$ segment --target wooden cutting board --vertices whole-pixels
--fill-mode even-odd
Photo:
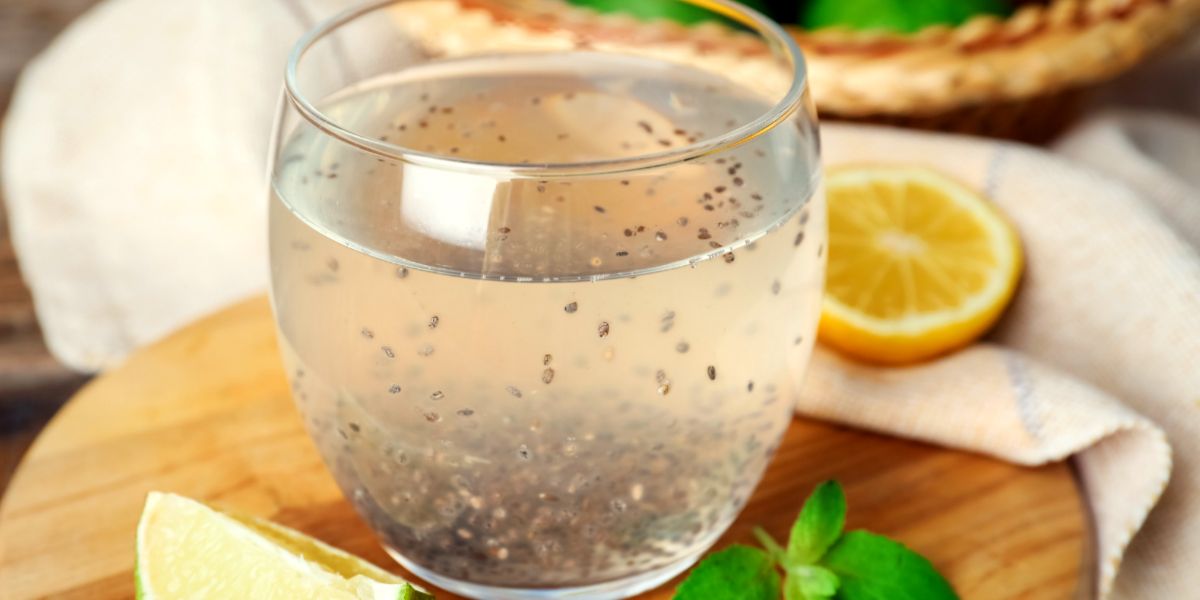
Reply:
[[[145,494],[150,490],[172,491],[278,521],[395,569],[326,472],[292,405],[279,362],[268,303],[259,297],[205,318],[131,357],[126,364],[89,384],[53,420],[24,459],[0,508],[0,596],[12,600],[47,597],[98,600],[133,597],[134,532]],[[1064,599],[1086,595],[1088,531],[1086,512],[1070,467],[1062,463],[1034,469],[1016,467],[982,457],[797,418],[748,507],[717,547],[736,541],[751,542],[750,529],[758,523],[782,539],[809,490],[822,479],[837,478],[845,485],[850,507],[848,528],[867,528],[894,537],[926,555],[949,578],[964,599]],[[643,597],[666,600],[674,583]]]

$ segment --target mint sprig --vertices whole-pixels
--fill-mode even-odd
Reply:
[[[925,558],[901,544],[883,536],[860,530],[843,533],[847,504],[841,485],[835,481],[828,481],[818,486],[806,501],[792,528],[786,549],[759,527],[753,532],[765,549],[735,545],[709,556],[698,565],[676,591],[673,600],[778,600],[780,592],[779,568],[783,570],[782,593],[786,600],[958,600],[950,585]]]
[[[742,545],[734,545],[710,555],[697,566],[677,590],[675,598],[690,598],[710,600],[777,600],[779,595],[780,577],[771,558],[760,549]]]

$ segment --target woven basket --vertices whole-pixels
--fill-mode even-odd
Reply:
[[[1087,91],[1137,65],[1149,55],[1200,22],[1200,0],[1054,0],[1047,4],[1026,4],[1007,20],[981,15],[958,27],[934,26],[912,35],[855,32],[847,30],[793,31],[808,57],[815,100],[824,117],[1043,142],[1063,129],[1079,111]]]
[[[1049,139],[1066,127],[1083,106],[1088,90],[1128,70],[1200,22],[1200,0],[1052,0],[1047,3],[1024,4],[1010,17],[979,16],[957,27],[933,26],[911,35],[830,28],[816,31],[791,30],[805,52],[814,99],[823,119],[859,121],[1038,142]],[[574,32],[580,41],[618,39],[628,43],[685,41],[699,52],[715,49],[751,54],[764,52],[754,40],[712,23],[688,27],[667,21],[642,23],[622,15],[601,15],[554,0],[458,0],[464,8],[488,11],[497,22],[518,23],[533,30]]]

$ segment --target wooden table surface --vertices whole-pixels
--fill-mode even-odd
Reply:
[[[387,566],[393,565],[327,473],[293,405],[276,347],[273,323],[266,301],[260,297],[219,312],[135,353],[126,364],[96,379],[68,403],[33,446],[0,508],[0,588],[17,600],[46,597],[103,600],[131,597],[133,589],[133,539],[144,497],[149,490],[171,491],[281,522]],[[718,545],[752,541],[750,530],[757,523],[782,539],[806,496],[817,482],[830,478],[843,481],[849,502],[848,528],[865,528],[892,536],[926,555],[968,600],[1065,600],[1076,596],[1087,577],[1087,517],[1072,473],[1066,462],[1028,469],[979,456],[797,418],[792,424],[766,476],[741,516]],[[644,600],[667,600],[671,586],[643,596]],[[439,592],[439,600],[458,598]]]

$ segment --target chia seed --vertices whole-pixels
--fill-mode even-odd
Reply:
[[[577,302],[572,302],[564,306],[564,311],[569,314],[574,314],[577,310],[578,306]]]
[[[598,336],[603,339],[609,335],[610,327],[609,323],[606,321],[599,323],[598,330]]]
[[[716,371],[715,366],[709,365],[706,371],[707,375],[710,380],[716,380]]]

